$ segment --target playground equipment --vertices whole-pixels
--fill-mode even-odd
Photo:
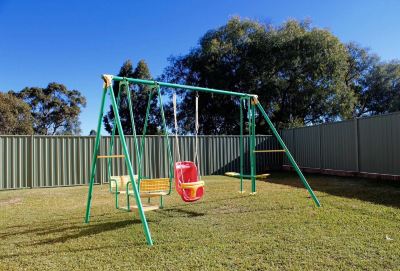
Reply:
[[[255,166],[256,168],[255,157],[253,154],[264,152],[268,153],[275,152],[285,152],[285,149],[279,150],[255,150],[255,139],[252,137],[255,136],[255,123],[255,115],[254,116],[254,124],[253,121],[253,115],[255,111],[251,105],[250,99],[246,99],[240,98],[240,153],[241,151],[240,160],[240,173],[234,172],[225,172],[225,175],[229,177],[240,178],[240,193],[244,193],[243,186],[243,179],[267,179],[267,177],[271,175],[266,173],[257,175],[251,174],[243,174],[244,163],[243,158],[244,160],[244,142],[243,138],[244,128],[244,110],[248,108],[246,116],[249,124],[249,135],[251,140],[250,143],[251,152],[250,157],[250,161],[253,168],[251,172],[256,172]],[[255,193],[255,186],[252,185],[252,190],[251,194],[254,195]]]
[[[204,194],[204,184],[199,178],[200,174],[195,162],[185,161],[178,161],[174,166],[171,149],[168,138],[168,132],[164,115],[161,91],[161,87],[216,94],[228,95],[240,98],[240,191],[243,192],[243,178],[246,177],[243,173],[244,162],[243,117],[243,107],[247,102],[248,108],[250,151],[250,166],[251,194],[256,194],[256,185],[255,154],[260,151],[255,149],[255,113],[257,108],[266,121],[282,148],[279,152],[284,152],[305,187],[318,207],[320,203],[273,124],[256,96],[251,94],[176,84],[108,75],[103,75],[104,84],[103,89],[92,162],[88,193],[85,222],[89,224],[97,159],[106,158],[108,162],[108,171],[110,183],[110,192],[115,194],[116,208],[126,211],[137,210],[141,220],[148,245],[152,245],[153,243],[144,211],[156,209],[163,206],[163,196],[170,195],[172,188],[172,181],[175,175],[176,189],[183,199],[189,202],[196,200]],[[146,115],[141,144],[139,148],[135,128],[129,84],[142,84],[152,86],[158,95],[164,133],[164,141],[168,152],[169,170],[169,178],[148,179],[142,176],[142,157],[144,149],[144,140],[153,92],[149,93]],[[119,99],[122,91],[126,91],[133,131],[136,159],[138,166],[138,175],[135,175],[120,119],[118,108]],[[110,149],[108,155],[99,155],[102,121],[104,112],[105,100],[107,93],[109,94],[113,111],[115,116]],[[111,176],[111,162],[112,158],[124,158],[129,175],[123,176]],[[123,154],[112,155],[115,133],[115,129],[117,129],[122,148]],[[142,204],[141,198],[149,198],[160,197],[160,206]],[[119,207],[118,198],[119,194],[126,194],[127,207]],[[119,92],[116,98],[113,89],[113,82],[119,82]],[[130,206],[130,197],[135,198],[136,206]],[[196,113],[196,134],[198,127],[198,113]],[[276,151],[274,150],[262,150],[266,152]],[[198,161],[197,152],[194,159]]]
[[[115,117],[113,126],[110,146],[108,155],[98,155],[96,159],[103,158],[107,158],[107,175],[109,182],[109,192],[115,195],[115,207],[117,209],[129,212],[133,210],[140,210],[139,205],[131,205],[131,197],[135,197],[134,187],[133,184],[136,183],[140,198],[148,198],[148,203],[143,205],[143,210],[148,211],[163,208],[163,197],[169,195],[172,190],[173,173],[171,171],[168,178],[159,178],[153,179],[147,178],[142,175],[143,169],[143,165],[141,161],[143,160],[144,138],[146,134],[151,101],[154,89],[149,94],[149,99],[147,104],[145,120],[143,129],[142,142],[141,146],[139,147],[134,119],[131,92],[128,81],[124,80],[119,83],[119,89],[117,98],[115,99],[117,107],[118,108],[122,94],[123,96],[124,93],[127,99],[132,130],[132,134],[134,138],[134,146],[136,153],[138,168],[138,175],[133,175],[133,179],[130,175],[118,176],[111,176],[111,159],[116,158],[126,158],[126,155],[113,155],[114,143],[116,134],[117,122],[118,122],[117,117]],[[166,127],[162,98],[158,89],[155,89],[159,98],[159,106],[163,120],[164,130],[166,131]],[[169,163],[171,170],[173,163],[167,132],[165,132],[165,140],[169,156]],[[126,198],[126,206],[121,207],[119,204],[121,194],[124,194]],[[159,205],[150,204],[150,198],[159,197],[161,201]]]
[[[225,172],[225,175],[229,177],[248,179],[251,178],[251,175],[241,175],[240,173],[234,172]],[[258,179],[267,179],[268,175],[269,176],[271,175],[266,173],[265,174],[261,174],[255,175],[255,178]],[[239,191],[239,192],[243,193],[244,192],[243,190]]]
[[[175,164],[175,181],[176,189],[178,193],[185,202],[191,202],[199,200],[203,196],[204,192],[204,182],[199,180],[198,176],[198,169],[194,162],[188,161],[182,161]]]
[[[204,182],[200,180],[199,154],[198,151],[198,131],[199,127],[198,116],[198,101],[199,97],[196,93],[195,108],[195,147],[194,162],[188,161],[181,161],[180,150],[178,138],[178,130],[176,93],[174,91],[173,98],[174,124],[175,131],[176,149],[177,158],[178,162],[176,162],[174,167],[175,179],[175,183],[176,189],[178,193],[185,202],[191,202],[199,200],[203,196],[204,192]]]

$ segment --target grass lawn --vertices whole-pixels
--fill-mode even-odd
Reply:
[[[176,193],[165,199],[165,209],[146,213],[154,242],[153,248],[146,245],[142,226],[136,214],[115,210],[113,197],[107,191],[107,186],[95,186],[91,223],[87,225],[83,224],[87,192],[87,187],[75,187],[6,191],[0,192],[0,270],[77,270],[86,268],[103,270],[128,268],[132,270],[337,270],[400,270],[400,187],[367,180],[309,175],[309,180],[322,204],[322,208],[316,207],[296,176],[288,173],[274,173],[267,182],[261,181],[257,183],[257,196],[242,195],[237,192],[239,184],[237,179],[219,176],[206,176],[206,194],[203,200],[189,204],[183,203]],[[250,183],[245,182],[246,188],[249,191]]]

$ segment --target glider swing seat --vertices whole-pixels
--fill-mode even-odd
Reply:
[[[176,149],[175,164],[172,155],[164,113],[161,91],[161,87],[190,91],[233,96],[240,99],[240,173],[235,173],[240,180],[240,192],[244,192],[243,187],[244,170],[243,107],[248,103],[249,141],[250,174],[248,175],[251,180],[251,194],[256,194],[256,153],[262,152],[266,153],[277,152],[285,153],[289,161],[316,205],[320,208],[320,203],[281,137],[271,121],[256,95],[245,93],[176,84],[108,75],[101,75],[104,82],[96,136],[91,164],[90,176],[85,217],[85,223],[89,223],[97,161],[103,158],[107,159],[107,169],[109,184],[109,191],[115,195],[115,204],[117,209],[128,211],[137,210],[142,224],[147,244],[153,246],[153,242],[146,217],[145,211],[158,209],[163,207],[163,197],[171,194],[173,182],[175,184],[177,192],[185,202],[192,202],[200,199],[204,193],[204,183],[201,178],[198,154],[198,94],[196,98],[195,143],[194,161],[181,161],[177,134],[178,133],[176,107],[176,94],[174,94],[174,106]],[[150,178],[143,176],[143,158],[145,138],[153,92],[157,93],[162,120],[164,146],[167,152],[169,167],[168,178]],[[151,90],[148,94],[148,100],[142,137],[140,146],[137,138],[133,113],[133,108],[130,90],[131,84],[140,84],[150,86]],[[265,121],[282,148],[281,150],[256,150],[255,132],[256,108]],[[107,155],[100,155],[100,146],[102,123],[107,93],[109,95],[114,116],[114,120],[110,145]],[[119,114],[119,104],[121,97],[127,97],[130,115],[135,155],[132,161],[127,145]],[[115,176],[111,174],[111,160],[117,158],[124,159],[128,174]],[[116,136],[118,137],[122,148],[122,154],[113,154],[114,141]],[[126,194],[127,206],[120,208],[118,201],[121,194]],[[160,205],[150,205],[150,199],[156,197],[160,198]],[[118,95],[114,94],[113,83],[119,83]],[[130,206],[130,200],[133,196],[136,206]],[[148,204],[142,204],[142,198],[148,198]],[[134,162],[138,171],[136,176],[133,165]],[[125,91],[125,96],[120,95]]]
[[[167,133],[163,106],[159,88],[156,87],[156,91],[158,95],[160,109],[163,121],[164,131],[164,139],[169,154],[170,174],[169,178],[147,178],[142,176],[143,168],[143,153],[145,140],[145,136],[147,131],[148,120],[154,89],[151,89],[148,94],[148,100],[144,125],[143,130],[141,146],[139,147],[134,119],[130,88],[129,89],[129,84],[126,80],[120,81],[118,95],[116,100],[117,108],[120,102],[121,93],[125,91],[128,102],[129,112],[131,121],[132,131],[136,153],[138,169],[138,175],[134,175],[132,179],[129,175],[115,176],[111,176],[111,162],[110,158],[124,158],[126,155],[112,155],[114,145],[114,141],[117,125],[117,121],[115,117],[112,133],[111,144],[109,151],[109,155],[103,157],[108,159],[108,168],[109,191],[115,195],[115,207],[120,210],[127,211],[138,210],[138,205],[131,205],[130,202],[131,202],[130,198],[135,196],[133,182],[136,183],[140,198],[147,198],[148,200],[147,204],[144,204],[144,211],[149,211],[159,209],[164,207],[163,202],[163,197],[171,194],[173,177],[172,168],[173,161]],[[125,194],[127,206],[123,207],[119,206],[119,194]],[[160,197],[160,204],[158,205],[150,204],[150,199],[155,197]]]

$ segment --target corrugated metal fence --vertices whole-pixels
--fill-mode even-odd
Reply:
[[[95,138],[87,136],[0,136],[0,190],[7,189],[80,185],[88,184]],[[221,174],[227,171],[239,171],[239,136],[199,136],[200,171],[202,175]],[[144,175],[151,177],[166,177],[168,173],[168,164],[167,153],[161,136],[146,136],[145,141],[145,146],[143,163]],[[257,170],[261,172],[268,168],[279,168],[282,163],[282,157],[278,154],[267,154],[257,156]],[[194,136],[180,136],[178,139],[181,152],[181,160],[193,160],[194,148]],[[256,136],[257,149],[272,149],[277,148],[277,140],[271,136]],[[106,182],[106,159],[98,159],[96,179],[97,183]],[[126,174],[124,159],[112,159],[112,175]],[[102,137],[100,148],[100,154],[107,154],[111,137]],[[246,171],[249,172],[248,138],[245,137],[245,158]],[[130,153],[134,153],[133,136],[127,136],[127,143]],[[122,153],[122,148],[117,138],[115,153]],[[169,139],[175,151],[175,141],[173,137]]]
[[[322,172],[332,171],[358,173],[393,175],[400,176],[400,112],[391,114],[308,127],[284,130],[281,135],[301,168],[316,169]],[[9,189],[41,187],[66,186],[87,184],[89,177],[95,138],[87,136],[0,136],[0,190]],[[239,171],[239,136],[199,136],[200,171],[202,175],[221,174],[227,171]],[[166,177],[168,173],[168,162],[166,150],[161,136],[147,136],[145,140],[145,147],[143,163],[144,175],[150,177]],[[262,172],[269,168],[279,168],[283,165],[288,165],[288,160],[280,153],[266,154],[257,154],[257,171]],[[178,139],[181,152],[181,160],[193,160],[194,148],[194,136],[180,136]],[[256,136],[257,149],[279,149],[276,139],[272,136]],[[96,183],[106,182],[106,159],[99,159],[97,166]],[[112,175],[126,174],[124,159],[112,159]],[[103,137],[101,142],[100,153],[107,154],[111,137]],[[249,173],[248,137],[245,137],[245,171]],[[134,153],[133,136],[127,136],[127,144],[130,152]],[[116,139],[116,153],[123,153],[118,139]],[[175,141],[171,136],[170,141],[175,151]],[[136,164],[136,173],[138,169]]]
[[[391,114],[376,116],[314,126],[291,129],[282,131],[282,136],[291,151],[299,166],[305,168],[340,171],[358,173],[377,174],[400,175],[400,112]],[[285,157],[283,164],[288,165],[287,159]]]

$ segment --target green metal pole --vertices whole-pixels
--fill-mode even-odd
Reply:
[[[252,101],[250,104],[251,113],[251,117],[250,122],[251,123],[250,128],[250,153],[251,171],[250,176],[251,174],[251,193],[253,196],[256,192],[256,180],[255,176],[256,174],[255,155],[255,110],[255,106]]]
[[[203,92],[228,95],[240,97],[254,97],[254,95],[250,94],[237,92],[222,90],[207,88],[191,86],[176,84],[161,82],[160,82],[149,80],[130,78],[119,77],[117,76],[113,76],[113,80],[116,81],[128,80],[128,81],[133,83],[140,84],[156,86],[171,88],[185,89],[187,90]]]
[[[139,148],[136,131],[134,118],[132,101],[131,98],[131,92],[129,88],[129,84],[127,81],[123,81],[121,82],[126,82],[126,87],[128,99],[128,104],[130,115],[132,128],[132,132],[134,137],[134,143],[136,152],[137,162],[139,166],[138,167],[138,176],[141,176],[141,159],[140,155]],[[140,187],[139,185],[139,189],[140,191]]]
[[[174,172],[173,171],[173,162],[172,153],[169,140],[167,127],[165,117],[162,100],[161,91],[159,86],[157,86],[157,91],[159,100],[159,104],[161,113],[164,131],[165,140],[167,145],[167,149],[169,160],[170,167],[169,171],[169,175],[170,183],[168,195],[171,193],[172,189],[172,181]]]
[[[109,151],[108,153],[109,157],[113,152],[115,136],[116,126],[116,121],[114,116],[114,118],[113,125]],[[107,166],[108,178],[110,181],[111,175],[111,159],[109,158],[107,158]],[[121,88],[119,88],[119,90],[117,98],[117,105],[119,105],[120,100]],[[111,193],[111,183],[109,180],[109,189]],[[116,201],[118,202],[118,196],[116,196]],[[116,205],[117,210],[118,208],[118,204],[117,202]]]
[[[316,205],[320,208],[321,205],[318,199],[302,173],[296,162],[291,154],[289,150],[280,136],[278,132],[269,118],[264,109],[257,99],[255,99],[255,102],[259,110],[267,122],[273,133],[284,150],[290,162],[300,178],[303,184],[308,191]]]
[[[240,98],[240,193],[244,193],[243,186],[243,174],[244,174],[243,170],[243,166],[244,162],[243,159],[244,153],[243,126],[243,100],[244,99]]]
[[[142,161],[144,148],[145,142],[145,138],[147,131],[148,119],[150,112],[152,96],[153,96],[153,90],[152,88],[149,92],[148,103],[147,102],[146,112],[143,129],[142,140],[141,138],[140,156],[140,161]],[[138,181],[138,185],[140,188],[140,182],[143,176],[139,175]],[[142,164],[140,164],[139,167],[142,167]],[[142,168],[140,172],[142,173]]]
[[[125,157],[125,162],[126,162],[132,185],[135,197],[136,202],[138,209],[140,218],[143,225],[144,230],[146,239],[148,245],[153,245],[153,243],[148,225],[144,212],[142,204],[137,185],[135,180],[134,173],[131,161],[126,143],[122,127],[116,102],[115,96],[112,89],[111,85],[109,88],[112,105],[115,116],[117,120],[117,127],[121,143]]]
[[[99,115],[97,128],[97,132],[96,136],[94,149],[93,153],[91,169],[91,174],[89,184],[87,203],[86,208],[85,219],[85,223],[89,223],[90,219],[90,212],[92,201],[93,190],[95,173],[96,169],[98,151],[100,143],[101,134],[101,130],[102,120],[104,112],[105,96],[106,98],[107,89],[108,88],[104,87],[101,102],[100,112]]]
[[[108,154],[109,156],[112,155],[114,147],[115,136],[116,126],[116,120],[114,116],[114,118],[112,132],[110,144],[110,148]],[[109,190],[111,193],[112,189],[111,184],[110,178],[111,180],[111,159],[109,158],[107,158],[107,167],[109,183]],[[119,191],[118,186],[116,181],[115,192],[115,208],[118,209],[119,209]],[[119,105],[121,91],[121,87],[119,87],[119,90],[117,98],[117,105]]]

